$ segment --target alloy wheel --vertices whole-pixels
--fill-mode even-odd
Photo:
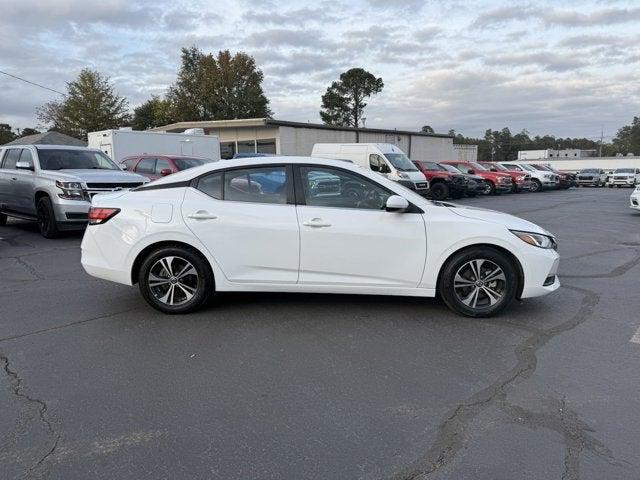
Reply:
[[[473,309],[480,309],[494,306],[502,300],[506,291],[506,277],[502,268],[492,261],[485,259],[473,259],[463,264],[457,271],[454,278],[454,293],[459,300],[465,305]]]
[[[160,302],[166,305],[173,306],[181,305],[190,301],[194,296],[198,290],[200,279],[196,269],[190,262],[183,258],[178,256],[166,256],[156,261],[149,270],[147,281],[149,289],[154,297]]]

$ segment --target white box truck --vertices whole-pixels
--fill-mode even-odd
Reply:
[[[317,157],[348,160],[362,167],[379,173],[389,179],[397,182],[421,194],[427,194],[429,186],[427,179],[416,167],[402,150],[393,144],[381,143],[352,143],[346,144],[316,143],[312,150],[312,156]]]
[[[173,133],[139,131],[118,129],[93,132],[88,133],[88,147],[101,150],[117,163],[126,157],[140,155],[152,154],[165,155],[182,155],[205,158],[216,161],[220,160],[220,146],[218,137],[212,135]]]

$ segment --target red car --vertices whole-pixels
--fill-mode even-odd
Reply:
[[[491,162],[478,162],[478,163],[491,171],[505,173],[511,176],[512,182],[512,192],[516,193],[530,190],[531,186],[531,175],[521,171],[510,170],[499,164]]]
[[[466,180],[462,174],[455,174],[448,171],[435,162],[418,160],[413,162],[416,167],[425,175],[429,183],[429,195],[435,200],[444,200],[450,196],[455,199],[462,198],[466,191]]]
[[[476,162],[460,161],[455,161],[450,161],[439,162],[442,163],[452,165],[460,170],[464,173],[478,175],[487,181],[490,185],[490,194],[496,195],[512,191],[512,176],[506,173],[493,172]]]
[[[135,172],[152,180],[184,170],[205,164],[213,161],[205,158],[192,157],[175,155],[154,155],[146,154],[144,155],[127,157],[121,160],[120,165],[125,166],[127,171]]]

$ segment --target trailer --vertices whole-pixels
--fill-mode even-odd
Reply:
[[[155,154],[162,155],[182,155],[206,158],[215,161],[220,160],[220,146],[218,137],[212,135],[139,131],[120,129],[114,129],[88,133],[88,147],[101,150],[117,163],[123,159],[130,156]]]

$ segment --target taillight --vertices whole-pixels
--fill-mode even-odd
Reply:
[[[88,214],[89,225],[95,225],[104,223],[113,217],[121,210],[117,208],[110,208],[90,207]]]

